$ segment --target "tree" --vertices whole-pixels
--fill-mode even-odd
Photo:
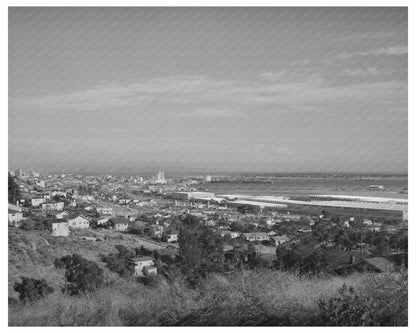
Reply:
[[[86,292],[93,291],[102,286],[104,282],[104,277],[103,270],[94,262],[86,259],[77,254],[68,255],[54,261],[55,268],[65,268],[65,278],[66,282],[63,291],[67,292],[71,295],[77,295]]]
[[[115,254],[111,254],[107,256],[102,256],[102,261],[106,263],[108,268],[123,277],[131,275],[134,271],[134,264],[129,260],[135,255],[125,247],[121,245],[116,245],[115,247],[119,253]]]
[[[16,204],[17,201],[20,201],[21,197],[21,195],[19,187],[17,183],[16,182],[16,177],[12,176],[9,172],[8,177],[8,202],[12,204]]]
[[[181,261],[181,269],[188,281],[192,285],[196,285],[200,279],[206,277],[213,272],[222,271],[224,259],[223,250],[223,241],[221,236],[215,233],[207,226],[202,224],[198,218],[188,215],[184,220],[179,233],[179,254]]]
[[[19,293],[19,299],[24,302],[31,302],[40,299],[53,292],[53,288],[48,285],[44,279],[40,280],[34,279],[35,278],[21,277],[22,283],[15,283],[13,287],[15,291]]]

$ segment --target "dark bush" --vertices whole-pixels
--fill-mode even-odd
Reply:
[[[40,299],[53,292],[53,288],[48,285],[44,279],[40,280],[34,279],[32,278],[22,277],[22,283],[14,283],[14,290],[19,293],[19,300],[25,302],[31,302]]]
[[[408,305],[407,278],[402,277],[397,280],[391,279],[383,281],[379,283],[375,280],[372,286],[366,287],[366,290],[360,292],[352,287],[343,286],[339,291],[339,296],[326,300],[319,300],[319,307],[321,312],[320,321],[320,325],[331,326],[408,326]]]
[[[66,283],[63,291],[68,293],[71,295],[77,295],[86,292],[93,291],[102,286],[104,282],[103,270],[94,262],[86,259],[74,253],[72,256],[68,255],[54,261],[55,268],[65,268],[65,277]]]
[[[134,274],[134,264],[129,260],[135,255],[122,245],[117,245],[116,248],[118,252],[117,254],[110,254],[106,256],[101,256],[102,261],[106,263],[108,268],[112,271],[118,273],[120,276],[125,277]]]

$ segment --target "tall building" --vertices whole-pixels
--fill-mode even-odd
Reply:
[[[161,172],[161,171],[157,173],[155,181],[155,184],[165,184],[166,182],[164,175],[164,172]]]
[[[206,181],[207,183],[211,182],[211,176],[209,175],[206,176]]]
[[[15,176],[20,178],[21,177],[25,176],[24,175],[24,171],[21,171],[23,170],[19,168],[19,170],[18,168],[15,172]]]

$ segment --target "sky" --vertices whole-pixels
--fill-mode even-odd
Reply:
[[[8,124],[9,168],[55,172],[147,172],[152,170],[202,172],[407,172],[408,154],[408,17],[407,8],[340,8],[86,8],[9,8],[9,101]]]

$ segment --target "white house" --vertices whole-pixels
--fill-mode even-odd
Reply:
[[[40,181],[35,183],[35,185],[41,187],[41,188],[45,188],[45,181],[44,180],[40,180]]]
[[[167,235],[167,242],[171,243],[173,242],[177,242],[178,240],[178,234],[177,232],[173,232]]]
[[[89,220],[82,215],[80,215],[73,218],[68,218],[69,227],[79,229],[84,229],[89,228]]]
[[[128,220],[123,217],[114,217],[116,218],[112,218],[109,220],[113,228],[117,231],[127,231],[128,229]]]
[[[20,223],[23,219],[23,214],[20,207],[10,204],[8,206],[8,221],[10,226],[19,227],[20,225]]]
[[[112,215],[112,208],[108,207],[97,207],[96,209],[97,213],[104,215]]]
[[[139,257],[130,259],[130,260],[134,265],[135,272],[135,276],[156,275],[157,273],[157,269],[154,265],[154,262],[152,257],[144,256],[143,257]]]
[[[264,232],[259,232],[257,233],[243,233],[243,237],[247,240],[251,242],[256,241],[260,241],[269,240],[270,238],[268,234]]]
[[[56,202],[50,201],[52,202],[45,202],[41,204],[42,210],[45,211],[62,211],[64,208],[64,202]]]
[[[231,238],[234,239],[239,237],[239,233],[237,232],[235,232],[226,230],[221,232],[221,236],[224,237],[227,235],[230,235]]]
[[[69,223],[67,222],[55,222],[53,223],[52,224],[52,235],[55,236],[61,236],[66,237],[68,236],[70,232],[69,227]]]
[[[64,219],[68,217],[69,213],[65,211],[61,212],[55,213],[52,215],[57,219]]]
[[[278,246],[288,241],[289,241],[289,240],[288,236],[284,235],[282,236],[276,236],[272,237],[275,242],[275,245]]]
[[[102,218],[97,220],[97,225],[103,225],[107,223],[110,219],[111,218]]]
[[[42,203],[46,202],[46,199],[42,197],[31,198],[31,203],[32,207],[39,207]]]

